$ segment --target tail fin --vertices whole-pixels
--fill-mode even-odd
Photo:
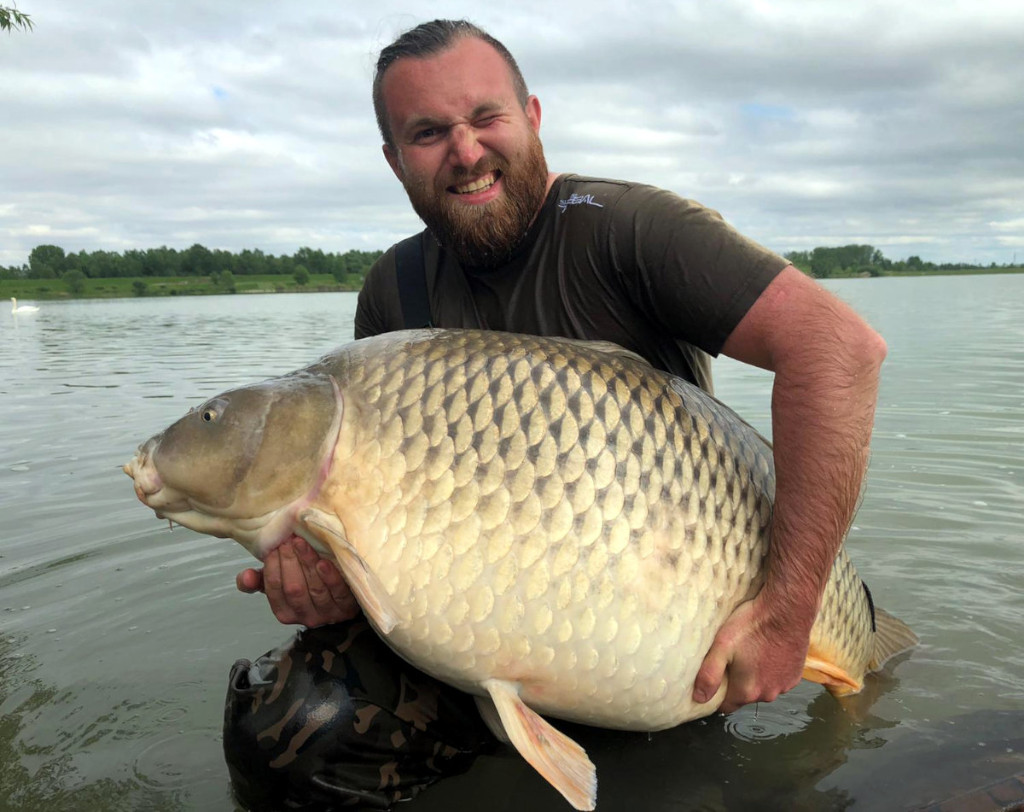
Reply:
[[[882,668],[887,661],[893,657],[914,647],[919,641],[917,635],[902,621],[885,611],[875,607],[875,621],[876,629],[874,637],[874,650],[873,655],[868,665],[869,671],[876,671]]]

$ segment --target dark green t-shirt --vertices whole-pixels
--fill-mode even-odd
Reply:
[[[564,174],[556,180],[530,230],[508,263],[495,269],[463,268],[429,236],[424,241],[427,284],[433,324],[438,327],[477,328],[580,339],[612,341],[639,354],[657,366],[712,391],[709,355],[717,355],[731,332],[775,275],[789,262],[738,233],[716,212],[653,186]],[[390,248],[370,270],[359,298],[355,324],[356,339],[404,328],[395,275],[395,247]]]

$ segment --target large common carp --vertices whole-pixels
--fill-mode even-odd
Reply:
[[[157,515],[204,533],[236,539],[259,559],[294,532],[336,560],[372,625],[401,656],[440,679],[491,701],[480,705],[529,762],[578,809],[595,808],[596,773],[584,750],[537,714],[615,728],[653,731],[712,713],[723,701],[725,686],[705,705],[692,702],[694,677],[720,626],[738,604],[758,593],[769,543],[774,487],[772,448],[761,436],[715,398],[614,345],[475,331],[426,330],[392,333],[351,343],[301,371],[217,395],[141,446],[124,470],[134,479],[136,493]],[[805,675],[839,694],[860,691],[864,675],[916,641],[903,623],[875,608],[845,552],[839,552],[812,635]]]

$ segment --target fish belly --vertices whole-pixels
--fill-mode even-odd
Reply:
[[[448,682],[476,692],[488,678],[515,682],[525,702],[542,713],[607,726],[653,730],[691,718],[693,678],[718,628],[735,606],[756,591],[767,543],[773,484],[770,448],[752,429],[706,394],[629,356],[576,349],[571,343],[502,334],[454,333],[451,341],[432,342],[368,359],[344,388],[362,393],[358,408],[362,422],[345,441],[349,458],[336,509],[365,563],[376,575],[401,620],[387,637],[392,646],[414,664]]]

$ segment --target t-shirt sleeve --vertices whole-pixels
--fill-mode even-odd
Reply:
[[[718,212],[655,187],[633,186],[619,198],[613,211],[609,235],[609,249],[627,295],[641,311],[649,314],[666,332],[716,356],[733,330],[774,277],[789,264],[787,260],[746,237],[724,221]]]

